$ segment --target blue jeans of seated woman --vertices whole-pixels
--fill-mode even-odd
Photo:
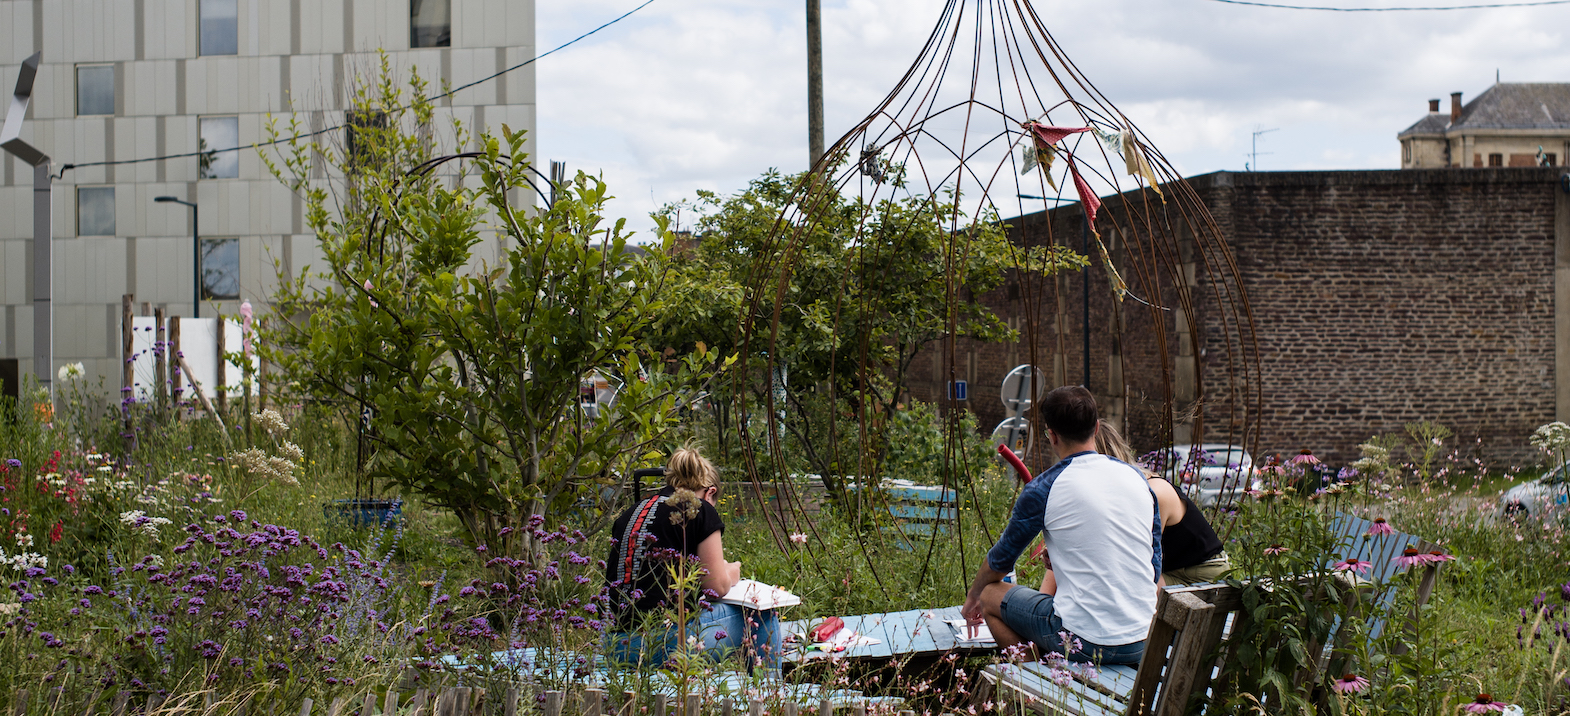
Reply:
[[[728,657],[743,646],[751,647],[755,660],[747,666],[758,664],[767,669],[779,669],[782,643],[778,610],[755,610],[724,603],[716,603],[687,624],[689,636],[700,638],[706,656],[717,661]],[[677,646],[678,631],[672,626],[661,633],[655,629],[649,633],[623,632],[609,632],[606,637],[610,640],[608,651],[611,658],[626,663],[644,662],[657,665],[665,663]]]

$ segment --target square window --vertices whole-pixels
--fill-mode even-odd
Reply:
[[[411,16],[411,48],[451,47],[451,0],[410,0]]]
[[[202,296],[204,300],[235,300],[239,298],[240,288],[239,253],[239,244],[237,238],[203,238],[201,242],[201,260],[200,273],[202,281]]]
[[[236,55],[238,48],[238,15],[237,0],[200,0],[199,10],[200,24],[199,55]]]
[[[1556,153],[1543,153],[1543,162],[1542,166],[1547,166],[1549,167],[1558,166]]]
[[[113,65],[93,65],[76,67],[77,91],[77,105],[76,114],[81,115],[112,115],[115,111],[115,78]]]
[[[203,153],[198,156],[199,179],[238,178],[239,141],[237,117],[201,117],[199,121],[199,146],[198,151]]]
[[[1499,153],[1492,153],[1488,155],[1488,167],[1503,167],[1504,163],[1503,154]]]
[[[115,232],[115,191],[113,187],[77,187],[78,236],[113,236]]]

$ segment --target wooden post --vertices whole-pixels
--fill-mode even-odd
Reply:
[[[832,700],[826,697],[820,700],[818,716],[832,716],[834,710],[834,706]]]
[[[181,353],[181,317],[172,315],[169,319],[169,346],[168,351],[171,379],[171,404],[174,420],[179,421],[181,417],[182,389],[184,371],[181,367],[183,360]]]
[[[582,702],[582,708],[581,712],[582,716],[601,716],[604,700],[605,692],[601,689],[588,688],[590,689],[585,689]]]
[[[167,407],[166,397],[168,348],[164,309],[160,307],[154,310],[155,328],[154,359],[155,357],[154,380],[155,402],[160,422],[164,418]]]
[[[311,711],[314,703],[311,698],[308,697],[303,699],[300,711],[298,716],[310,716]]]
[[[259,407],[258,412],[267,410],[267,403],[269,394],[267,377],[269,370],[269,365],[267,360],[264,356],[260,361],[257,379],[259,398]]]
[[[213,716],[215,699],[213,691],[207,691],[203,693],[203,716]]]
[[[733,702],[731,698],[727,697],[722,697],[720,701],[720,712],[721,716],[733,716]]]
[[[749,716],[763,716],[763,703],[761,699],[754,698],[749,701],[749,707],[748,712]]]
[[[96,711],[98,700],[102,694],[102,688],[95,688],[85,704],[82,716],[93,716]]]
[[[449,708],[449,712],[454,716],[468,716],[472,691],[471,687],[460,687],[455,689],[453,694],[454,702]]]
[[[27,689],[20,689],[13,695],[12,712],[13,716],[23,716],[27,713],[29,693]]]
[[[544,716],[561,716],[563,694],[559,691],[545,691]]]
[[[865,701],[858,701],[853,708],[853,712],[854,716],[866,716],[867,709],[867,705]]]
[[[655,712],[654,716],[668,716],[669,698],[666,694],[657,694],[655,697]]]
[[[113,700],[110,712],[111,716],[126,716],[127,706],[131,695],[131,691],[119,691]]]
[[[791,700],[787,700],[783,705],[784,716],[798,716],[799,708],[794,698],[787,696]]]
[[[700,696],[696,694],[688,694],[686,698],[685,711],[685,716],[700,716],[701,710],[701,703]]]
[[[226,351],[226,319],[222,316],[218,316],[215,322],[216,330],[216,346],[217,360],[215,368],[216,374],[214,387],[217,395],[217,406],[220,413],[227,416],[227,361],[225,357]],[[393,690],[389,689],[389,693],[395,693]]]
[[[122,299],[122,309],[121,313],[122,325],[121,337],[122,343],[122,399],[131,395],[123,389],[133,388],[134,378],[132,355],[134,348],[133,314],[134,294],[123,294]]]
[[[377,708],[376,693],[368,691],[365,695],[361,706],[360,716],[374,716]]]
[[[409,712],[410,716],[419,716],[425,708],[425,704],[427,697],[427,691],[423,688],[417,690],[409,703]]]
[[[620,716],[637,716],[636,710],[637,706],[637,697],[635,691],[624,691],[623,694],[621,707],[619,711]]]
[[[519,692],[516,687],[508,687],[506,694],[506,699],[503,706],[504,716],[518,716],[518,710]],[[395,716],[395,714],[390,708],[384,716]]]
[[[387,690],[382,710],[383,716],[396,716],[399,696],[398,691],[394,688],[389,687]],[[506,716],[516,716],[510,713]],[[218,319],[221,323],[222,318]]]
[[[340,696],[333,699],[327,711],[327,716],[342,716],[342,710],[346,701],[346,697]]]

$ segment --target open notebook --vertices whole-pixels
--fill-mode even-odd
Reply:
[[[970,645],[990,644],[995,643],[989,628],[985,623],[972,627],[967,626],[965,618],[956,620],[948,620],[947,624],[954,630],[956,643],[960,645]]]
[[[721,602],[755,609],[764,610],[798,605],[802,603],[801,598],[782,588],[743,578],[726,594],[721,598]]]

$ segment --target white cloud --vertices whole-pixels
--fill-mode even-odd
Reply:
[[[1243,7],[1196,0],[1037,0],[1036,13],[1078,68],[1152,139],[1184,175],[1243,168],[1254,128],[1279,129],[1261,136],[1259,166],[1265,170],[1398,167],[1396,133],[1424,115],[1426,100],[1460,90],[1470,99],[1491,84],[1497,67],[1505,81],[1570,81],[1570,54],[1564,53],[1563,9],[1553,7],[1418,13],[1324,13]],[[541,62],[538,71],[541,158],[567,161],[570,169],[603,173],[619,200],[612,210],[645,229],[647,211],[701,189],[735,191],[769,167],[798,172],[806,165],[804,20],[801,0],[657,0],[654,4],[579,45]],[[939,0],[824,0],[826,97],[829,143],[854,125],[889,92],[921,50],[945,5]],[[556,45],[637,5],[642,0],[583,0],[538,5],[540,47]],[[1409,0],[1321,0],[1342,5],[1407,4]],[[944,120],[933,125],[957,142],[961,122]],[[1050,85],[1048,72],[1032,57],[1030,77]],[[976,17],[977,2],[962,4],[967,30]],[[967,56],[954,76],[968,81]]]

